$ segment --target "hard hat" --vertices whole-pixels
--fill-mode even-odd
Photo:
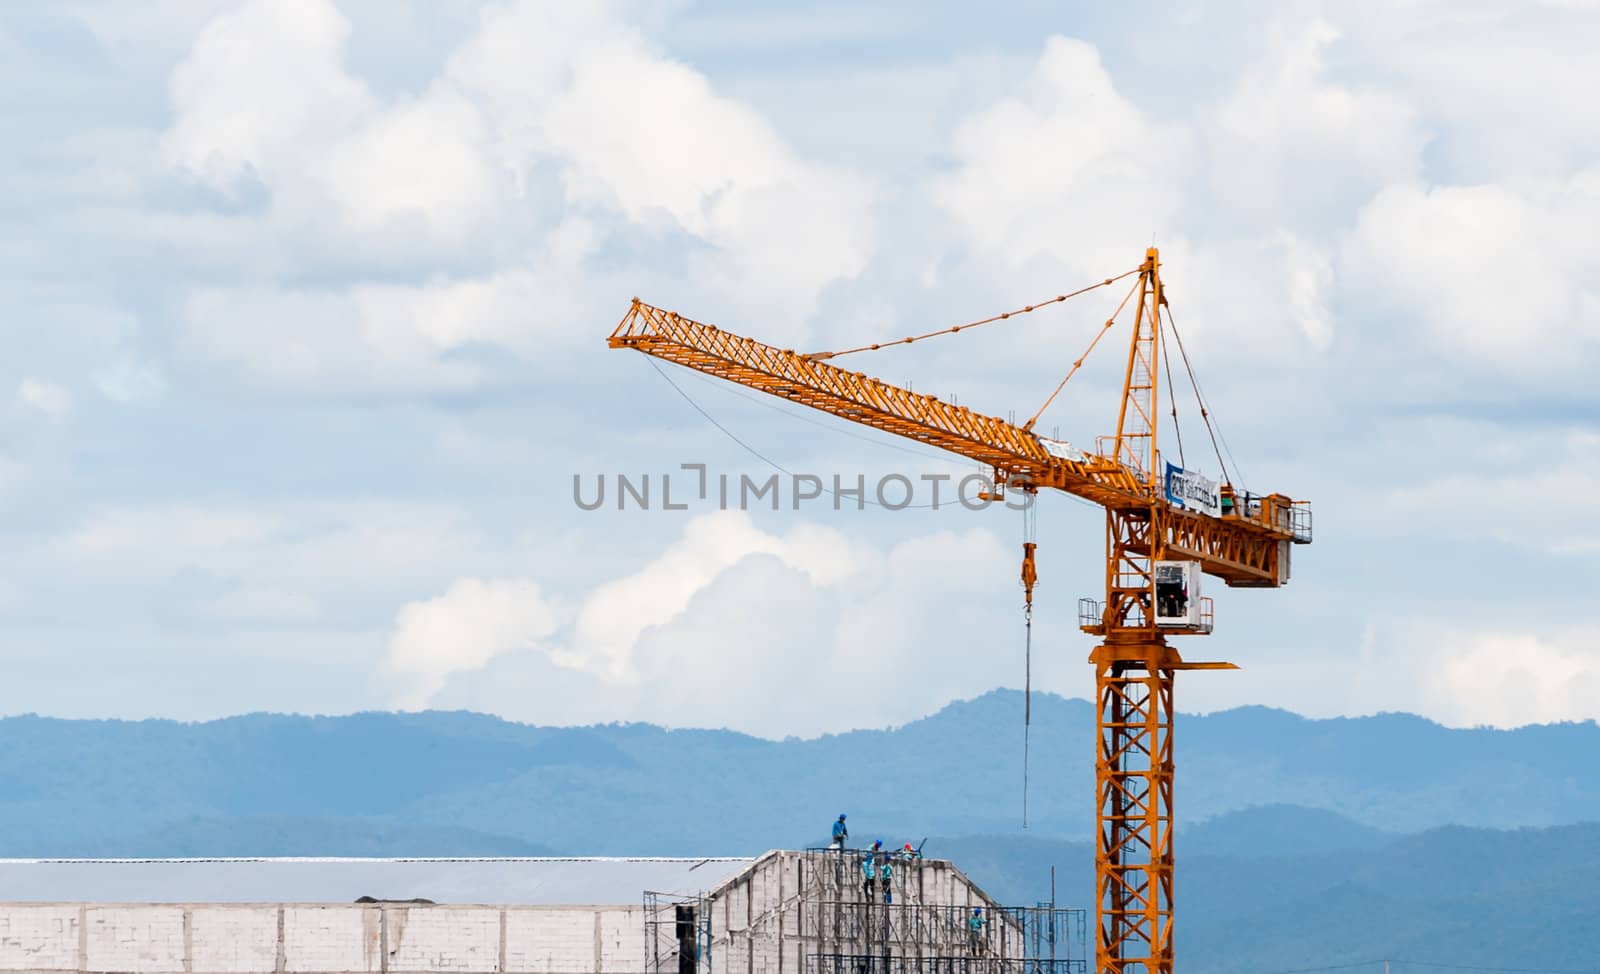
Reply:
[[[840,821],[841,820],[845,820],[847,816],[843,813],[842,812],[839,816]]]
[[[879,839],[874,841],[874,848],[878,848],[882,846],[882,841],[883,840]]]
[[[903,847],[906,850],[912,850],[913,848],[912,843],[906,842]]]
[[[982,907],[975,907],[974,909],[974,913],[979,915],[982,911]]]

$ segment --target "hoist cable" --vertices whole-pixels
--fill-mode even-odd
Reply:
[[[650,356],[646,355],[645,359],[656,372],[687,402],[704,418],[730,439],[760,461],[791,478],[796,477],[790,470],[766,456],[747,443],[718,421],[675,382],[653,360]],[[907,504],[902,507],[891,507],[861,496],[856,498],[859,504],[866,504],[891,510],[908,509],[925,509],[934,507],[934,503],[914,504]],[[837,501],[843,492],[821,487],[823,491],[830,494]]]
[[[1029,754],[1031,730],[1031,606],[1026,606],[1025,611],[1025,690],[1023,784],[1023,828],[1028,829],[1029,768],[1030,758]]]
[[[1028,493],[1029,503],[1023,508],[1024,582],[1026,593],[1024,611],[1025,633],[1024,739],[1023,772],[1023,829],[1028,828],[1031,727],[1031,653],[1032,591],[1036,583],[1029,571],[1037,536],[1038,493]]]

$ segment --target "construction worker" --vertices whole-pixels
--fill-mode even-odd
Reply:
[[[879,873],[883,888],[885,904],[892,904],[893,857],[885,853],[882,857],[879,869]]]
[[[832,844],[842,852],[848,837],[848,831],[846,825],[846,814],[841,813],[836,821],[832,824]]]
[[[863,887],[864,898],[870,903],[874,895],[877,879],[877,872],[875,859],[877,850],[881,847],[881,841],[865,854],[862,865],[864,878]]]
[[[911,843],[907,842],[904,845],[900,853],[901,858],[906,862],[914,861],[920,858],[920,853],[913,847]]]
[[[974,907],[972,913],[967,922],[969,938],[969,949],[971,953],[976,954],[981,952],[983,940],[983,932],[987,922],[981,907]]]

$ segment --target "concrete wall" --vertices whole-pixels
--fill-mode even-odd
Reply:
[[[4,974],[430,974],[635,974],[645,967],[645,925],[640,907],[504,907],[371,905],[107,905],[0,903],[0,971]]]

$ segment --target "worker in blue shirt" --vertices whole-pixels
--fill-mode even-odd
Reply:
[[[970,951],[975,954],[981,952],[983,933],[986,921],[981,907],[974,907],[971,915],[968,919],[969,947]]]
[[[842,812],[832,826],[832,842],[842,853],[848,836],[848,831],[846,825],[846,815]]]
[[[877,878],[877,872],[875,859],[877,850],[881,846],[881,842],[875,843],[874,847],[865,854],[862,865],[864,879],[863,886],[864,898],[870,901],[874,896]]]
[[[892,903],[893,856],[884,853],[879,869],[879,874],[883,886],[884,900],[886,904]]]

